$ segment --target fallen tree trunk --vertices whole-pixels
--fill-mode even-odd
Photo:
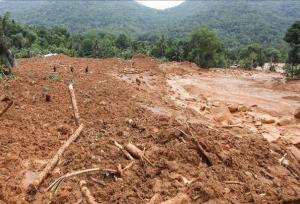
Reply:
[[[77,127],[80,123],[80,120],[79,113],[76,100],[74,91],[73,84],[69,84],[69,87],[68,85],[70,96],[71,98],[73,111],[75,120]]]
[[[87,203],[90,204],[98,204],[95,199],[93,195],[92,195],[90,191],[87,187],[87,185],[86,187],[87,182],[83,180],[81,180],[80,183],[80,188],[82,193],[86,199]]]
[[[28,194],[35,194],[43,181],[48,175],[53,168],[55,167],[58,162],[60,158],[64,152],[72,142],[76,140],[82,131],[82,130],[84,126],[85,125],[81,124],[71,137],[62,145],[55,155],[48,163],[44,169],[40,174],[38,179],[34,180],[33,183],[28,186],[27,191]]]

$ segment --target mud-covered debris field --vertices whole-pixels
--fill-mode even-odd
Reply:
[[[170,203],[300,203],[300,162],[299,145],[300,139],[299,120],[294,117],[294,111],[299,105],[300,81],[285,82],[281,74],[258,71],[228,70],[204,70],[191,63],[161,63],[145,56],[136,56],[132,60],[110,59],[101,60],[95,59],[75,58],[60,55],[48,57],[39,57],[18,60],[14,79],[0,81],[0,94],[10,100],[0,100],[0,111],[6,108],[10,101],[14,102],[0,118],[0,203],[89,203],[88,199],[83,192],[86,188],[97,203],[161,203],[165,201]],[[37,179],[58,151],[78,128],[74,117],[68,84],[73,84],[80,120],[84,126],[77,139],[67,147],[51,171],[36,189],[29,189],[30,184]],[[98,167],[99,171],[92,171],[65,178],[54,192],[47,189],[52,183],[65,174]],[[134,155],[127,144],[133,145],[142,154]],[[128,157],[127,152],[133,156],[133,160]]]

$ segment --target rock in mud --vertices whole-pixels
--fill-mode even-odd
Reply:
[[[273,117],[266,115],[265,116],[261,118],[261,122],[265,124],[270,124],[275,123],[275,119]]]
[[[253,124],[257,127],[262,126],[262,122],[260,121],[255,121],[255,124]]]
[[[232,105],[228,106],[229,111],[232,113],[234,113],[238,111],[238,106],[236,105]]]
[[[141,80],[137,78],[136,79],[136,84],[139,85],[141,84]]]
[[[280,126],[285,126],[291,124],[292,124],[292,119],[290,118],[282,118],[278,120],[277,125]]]
[[[245,106],[243,105],[239,105],[241,106],[238,106],[238,111],[241,112],[245,112],[249,109]]]
[[[176,171],[179,167],[176,161],[165,161],[165,164],[167,168],[171,171]]]
[[[298,107],[295,111],[294,116],[295,118],[299,118],[300,120],[300,107]]]
[[[230,120],[232,119],[232,116],[229,110],[225,107],[220,107],[213,109],[213,116],[214,120],[218,122],[223,125],[228,125]]]

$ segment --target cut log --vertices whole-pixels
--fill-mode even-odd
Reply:
[[[132,155],[136,158],[139,159],[143,159],[144,155],[143,151],[141,150],[131,143],[128,143],[125,147],[126,150]]]
[[[81,180],[80,183],[80,188],[82,193],[86,199],[87,203],[90,204],[98,204],[95,199],[93,195],[92,195],[90,191],[87,187],[87,185],[86,187],[87,182],[83,180]]]
[[[117,142],[118,141],[113,140],[115,146],[119,148],[128,159],[134,161],[134,158],[126,151],[122,145]]]
[[[50,172],[56,165],[64,152],[72,142],[76,140],[82,131],[82,130],[84,126],[85,125],[81,124],[71,137],[63,144],[54,156],[47,164],[43,171],[39,174],[39,178],[35,180],[28,186],[27,191],[28,194],[35,194],[43,181],[48,175]]]
[[[75,121],[77,126],[78,125],[80,124],[80,119],[78,109],[76,100],[74,90],[72,82],[68,87],[69,87],[69,91],[72,103],[72,105]]]
[[[143,161],[144,160],[150,164],[152,166],[154,166],[152,162],[144,155],[144,152],[137,147],[131,143],[128,143],[125,147],[126,150],[134,157]]]

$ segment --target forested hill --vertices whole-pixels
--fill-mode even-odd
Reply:
[[[119,33],[123,32],[134,37],[162,34],[166,34],[173,37],[186,37],[193,27],[197,25],[207,25],[212,28],[216,29],[227,46],[232,47],[257,42],[267,46],[279,46],[286,30],[293,22],[300,19],[300,1],[279,0],[271,1],[225,1],[193,1],[189,0],[177,7],[163,11],[147,8],[134,1],[36,1],[7,1],[0,1],[0,15],[8,11],[12,14],[12,17],[21,22],[32,25],[48,26],[61,25],[75,32],[82,32],[92,29],[96,29],[112,33]]]

